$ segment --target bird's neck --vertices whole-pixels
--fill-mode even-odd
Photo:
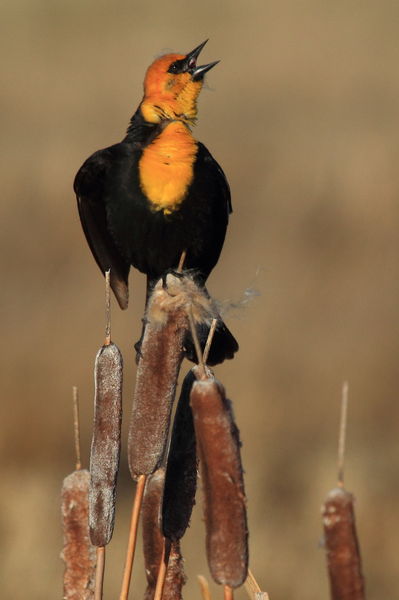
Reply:
[[[152,123],[145,120],[139,107],[131,118],[127,131],[125,140],[132,142],[141,147],[145,147],[155,139],[163,130],[167,123]]]

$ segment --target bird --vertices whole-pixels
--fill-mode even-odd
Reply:
[[[131,265],[147,276],[147,301],[157,281],[167,273],[176,269],[183,252],[185,256],[184,269],[192,273],[196,284],[208,294],[205,282],[218,261],[221,252],[232,207],[230,189],[224,172],[203,143],[194,138],[192,128],[197,120],[197,100],[204,82],[204,77],[220,60],[197,66],[198,57],[208,39],[187,54],[169,53],[156,58],[147,69],[144,80],[144,95],[136,111],[131,118],[123,141],[95,152],[85,161],[77,173],[74,184],[81,224],[91,251],[102,272],[110,270],[111,286],[121,309],[126,309],[128,304],[128,278]],[[219,315],[217,325],[207,363],[212,366],[232,357],[239,348],[236,340]],[[189,333],[185,341],[185,354],[189,360],[197,361],[193,342]],[[197,332],[201,346],[205,345],[209,326],[200,325]],[[135,347],[139,353],[139,342]]]

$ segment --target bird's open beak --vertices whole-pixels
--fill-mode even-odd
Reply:
[[[221,61],[215,61],[206,65],[197,66],[196,62],[199,55],[208,40],[206,40],[198,46],[196,48],[186,55],[186,59],[188,67],[188,69],[191,74],[194,81],[201,80],[207,71],[208,71]]]

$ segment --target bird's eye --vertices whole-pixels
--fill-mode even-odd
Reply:
[[[179,68],[177,64],[176,63],[172,63],[169,68],[168,71],[168,72],[173,73],[177,73],[179,72]]]
[[[175,60],[169,67],[168,70],[169,73],[178,74],[183,73],[187,71],[187,64],[185,60],[186,59]]]

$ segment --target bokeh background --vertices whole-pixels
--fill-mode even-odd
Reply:
[[[141,98],[143,74],[149,63],[164,50],[188,51],[209,36],[203,62],[221,59],[200,98],[200,120],[195,132],[221,163],[232,186],[234,212],[221,261],[210,278],[209,288],[218,299],[239,302],[248,287],[260,293],[248,306],[232,312],[228,321],[242,347],[234,362],[216,368],[232,399],[242,438],[249,511],[251,566],[262,587],[276,600],[328,598],[328,587],[321,537],[320,505],[336,479],[336,451],[342,382],[347,378],[350,388],[346,485],[357,497],[356,510],[369,599],[398,599],[399,473],[398,429],[399,277],[399,117],[399,3],[388,1],[226,1],[112,2],[80,0],[3,0],[0,23],[1,67],[1,237],[1,385],[0,574],[2,598],[41,600],[62,596],[61,531],[58,497],[63,477],[74,468],[71,387],[78,384],[81,400],[82,450],[86,466],[91,434],[94,356],[104,337],[103,280],[88,250],[78,220],[72,183],[75,172],[91,152],[121,139],[129,119]],[[144,294],[144,278],[135,272],[131,279],[131,307],[124,314],[113,304],[113,337],[123,351],[125,362],[124,409],[128,422],[135,371],[132,345],[138,339]],[[119,481],[116,530],[107,555],[106,598],[118,595],[133,490],[124,455]],[[189,582],[184,597],[200,598],[195,574],[208,574],[204,553],[204,537],[199,498],[193,522],[183,545]],[[144,587],[143,565],[137,560],[133,598],[142,598]],[[222,593],[213,587],[214,598]]]

